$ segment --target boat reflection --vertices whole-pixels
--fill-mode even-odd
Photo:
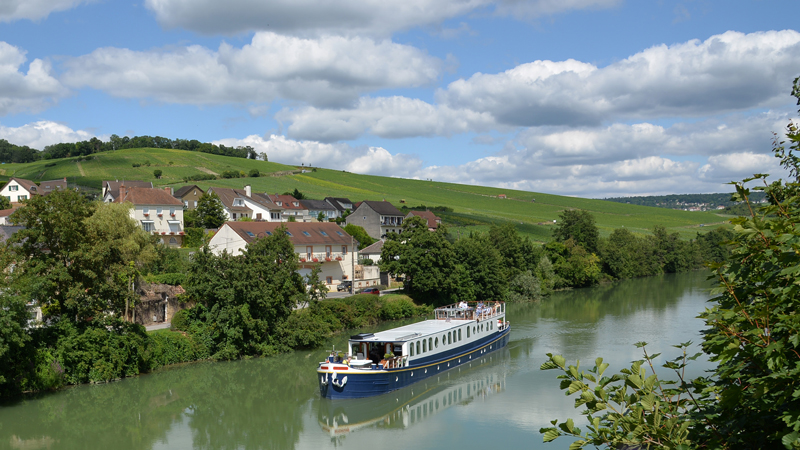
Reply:
[[[466,405],[477,400],[484,400],[488,397],[504,391],[510,358],[508,349],[503,349],[472,362],[404,388],[379,396],[356,399],[338,400],[318,399],[318,418],[320,426],[333,439],[347,435],[355,431],[369,427],[391,429],[405,429],[455,405]]]

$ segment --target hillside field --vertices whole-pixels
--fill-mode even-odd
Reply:
[[[149,148],[123,150],[95,154],[79,162],[77,158],[38,161],[33,163],[0,165],[0,183],[12,176],[38,181],[68,177],[68,182],[100,190],[102,180],[126,179],[152,181],[155,186],[184,186],[183,177],[206,173],[218,174],[233,170],[249,173],[250,169],[258,169],[266,177],[223,179],[190,183],[205,189],[211,186],[238,188],[250,183],[254,192],[281,193],[297,189],[310,198],[319,199],[329,196],[350,198],[354,202],[365,200],[388,200],[396,206],[449,206],[455,212],[439,214],[455,233],[487,230],[492,223],[512,222],[520,232],[540,242],[549,241],[553,223],[564,209],[576,208],[591,211],[603,236],[608,236],[615,228],[624,227],[638,233],[647,233],[656,225],[664,225],[670,232],[678,231],[684,239],[694,238],[697,232],[726,224],[729,217],[710,212],[690,212],[588,199],[480,186],[364,175],[322,168],[311,169],[268,162],[178,150]],[[162,169],[162,177],[156,180],[152,174],[155,169]],[[281,176],[268,176],[279,172]],[[497,197],[505,193],[506,199]]]

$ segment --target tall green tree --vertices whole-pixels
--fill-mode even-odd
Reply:
[[[11,208],[11,204],[9,199],[8,198],[4,196],[0,196],[0,210],[10,209]]]
[[[492,244],[488,236],[480,234],[472,234],[456,241],[453,245],[456,259],[465,272],[466,283],[472,293],[471,298],[459,298],[466,301],[473,300],[484,301],[506,299],[508,284],[504,276],[503,258],[500,253]]]
[[[575,210],[566,210],[560,214],[559,219],[553,231],[553,238],[559,242],[565,242],[570,239],[590,253],[598,253],[599,232],[593,216],[589,211],[573,209]]]
[[[197,215],[197,220],[202,227],[207,228],[218,228],[224,224],[226,220],[226,216],[223,205],[217,194],[213,192],[210,193],[206,192],[200,198],[196,207]]]
[[[377,240],[368,235],[368,234],[364,228],[360,226],[352,224],[348,224],[342,228],[358,242],[358,249],[360,250],[369,246],[373,244]]]
[[[205,324],[201,334],[213,342],[213,357],[217,359],[234,359],[248,355],[267,355],[277,353],[281,348],[274,336],[281,322],[287,318],[295,306],[309,300],[303,278],[297,273],[298,259],[290,240],[280,227],[273,235],[259,239],[249,244],[242,255],[232,255],[225,252],[217,257],[206,246],[195,254],[186,281],[186,298],[198,302],[201,306],[193,310],[194,318]]]

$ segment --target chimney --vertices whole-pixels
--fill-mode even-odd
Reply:
[[[67,182],[67,177],[64,177],[64,182]]]
[[[171,195],[173,195],[172,187],[166,186],[165,185],[164,190]]]
[[[246,196],[249,198],[253,197],[252,196],[252,189],[250,185],[245,185],[247,186],[244,186]]]
[[[127,195],[128,188],[123,185],[120,185],[119,192],[119,198],[116,200],[120,203],[124,201]]]

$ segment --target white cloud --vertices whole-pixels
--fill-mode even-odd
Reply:
[[[180,27],[204,33],[237,33],[256,30],[268,30],[283,34],[309,35],[324,34],[388,36],[395,32],[413,27],[438,24],[447,19],[464,15],[471,12],[490,11],[500,15],[510,15],[522,18],[538,17],[576,9],[610,7],[619,4],[621,0],[536,0],[532,1],[506,0],[495,1],[487,0],[342,0],[335,2],[320,0],[230,0],[226,2],[211,0],[146,0],[145,5],[155,13],[157,20],[165,27]]]
[[[605,121],[623,118],[686,117],[746,110],[757,107],[782,105],[788,103],[787,81],[795,77],[800,56],[800,33],[791,30],[746,34],[730,31],[703,41],[694,40],[680,44],[655,46],[603,68],[572,60],[559,62],[539,61],[524,64],[499,74],[476,74],[468,79],[455,81],[437,95],[438,103],[454,108],[491,113],[499,123],[523,126],[600,124]]]
[[[50,13],[70,9],[75,7],[83,3],[89,3],[96,0],[3,0],[0,4],[0,22],[9,22],[22,19],[37,20],[46,18]]]
[[[416,48],[387,41],[329,36],[316,39],[304,39],[264,32],[255,34],[250,44],[238,49],[223,42],[218,51],[195,45],[173,50],[134,51],[120,48],[103,48],[65,63],[67,70],[63,77],[64,83],[76,87],[86,86],[105,91],[114,96],[129,98],[151,97],[161,101],[192,104],[251,103],[267,103],[279,98],[304,101],[316,105],[341,106],[357,99],[361,92],[385,88],[421,86],[434,82],[442,69],[442,61]]]
[[[345,170],[350,172],[366,174],[409,177],[416,171],[420,169],[422,164],[418,158],[409,155],[399,154],[392,154],[382,147],[355,147],[345,144],[332,144],[310,141],[298,141],[277,135],[272,135],[266,138],[254,134],[243,139],[224,139],[213,142],[230,146],[252,146],[258,153],[265,152],[270,160],[297,164],[314,165],[329,168]]]
[[[49,64],[39,59],[35,59],[30,63],[27,74],[20,70],[26,60],[25,52],[5,42],[0,41],[0,116],[27,111],[36,112],[44,109],[69,93],[51,74],[51,68]]]
[[[16,145],[25,146],[40,150],[49,145],[65,142],[75,142],[89,140],[96,135],[82,130],[74,130],[63,124],[50,121],[38,121],[33,123],[28,124],[18,127],[8,127],[0,125],[0,138],[4,139]]]
[[[447,107],[435,106],[421,100],[395,96],[396,97],[361,98],[353,109],[326,109],[311,107],[304,107],[293,110],[285,109],[279,112],[275,118],[292,123],[288,128],[288,135],[294,138],[318,140],[328,142],[355,138],[366,132],[385,138],[398,138],[418,136],[448,135],[473,131],[485,131],[494,126],[494,122],[490,115],[467,111],[458,111]]]

